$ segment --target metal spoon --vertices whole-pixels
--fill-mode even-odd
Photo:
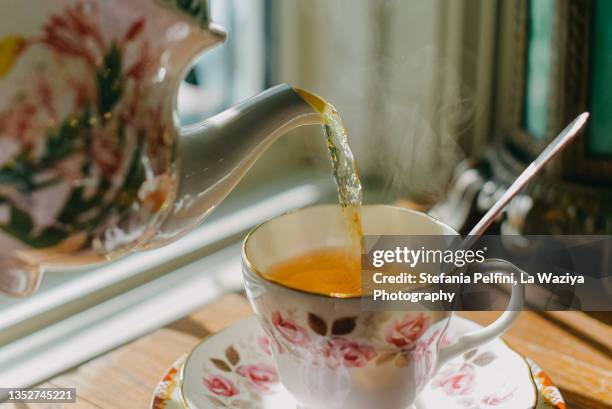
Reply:
[[[584,112],[572,121],[517,178],[501,197],[487,212],[473,228],[468,235],[468,242],[479,236],[482,235],[499,214],[508,204],[547,163],[574,140],[578,133],[586,123],[589,116],[589,112]],[[469,245],[465,247],[469,248]]]

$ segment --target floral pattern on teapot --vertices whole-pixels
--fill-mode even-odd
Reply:
[[[148,229],[158,219],[174,192],[174,125],[161,94],[169,89],[158,86],[164,71],[161,63],[167,40],[156,33],[155,20],[146,16],[147,9],[118,20],[96,0],[65,1],[46,16],[36,33],[0,35],[0,206],[0,228],[10,245],[3,247],[45,249],[65,253],[91,248],[99,254],[109,254],[146,240]]]

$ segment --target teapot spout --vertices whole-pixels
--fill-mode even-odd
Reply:
[[[156,246],[175,239],[194,228],[205,219],[238,183],[264,151],[282,135],[295,128],[305,125],[322,124],[317,102],[310,96],[285,84],[281,84],[265,91],[201,123],[181,129],[179,139],[180,177],[174,206],[152,244]]]

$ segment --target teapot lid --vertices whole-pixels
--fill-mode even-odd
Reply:
[[[210,22],[210,16],[208,0],[157,0],[160,2],[168,6],[176,9],[192,18],[201,28],[208,29]]]

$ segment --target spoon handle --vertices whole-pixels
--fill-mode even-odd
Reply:
[[[479,236],[483,234],[500,212],[504,209],[514,196],[520,192],[532,178],[536,174],[555,156],[570,143],[572,142],[578,133],[584,126],[590,114],[585,111],[572,121],[543,151],[520,175],[505,192],[502,196],[488,211],[480,220],[469,233],[468,236]]]

